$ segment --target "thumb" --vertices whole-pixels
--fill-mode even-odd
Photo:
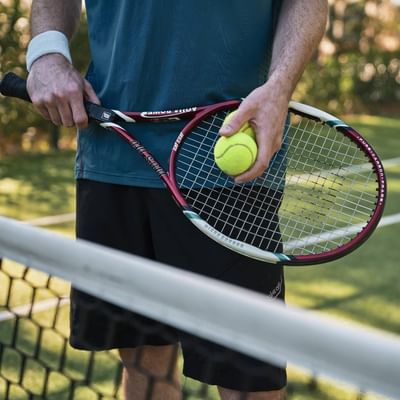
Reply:
[[[228,115],[225,119],[223,124],[219,131],[220,135],[225,136],[230,136],[234,134],[240,130],[240,128],[246,124],[250,118],[249,113],[244,109],[239,107],[239,108]]]
[[[86,80],[84,80],[84,96],[86,100],[96,104],[100,105],[101,103],[94,90],[90,83]]]

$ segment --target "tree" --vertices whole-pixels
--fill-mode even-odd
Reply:
[[[295,93],[295,98],[334,112],[351,112],[364,111],[376,113],[399,113],[400,85],[400,9],[389,0],[330,0],[330,17],[326,34],[313,61],[307,69]],[[0,103],[0,152],[19,151],[26,142],[55,148],[59,142],[59,138],[75,138],[75,129],[57,129],[38,115],[31,107],[18,100],[2,99]],[[0,68],[2,72],[12,71],[25,78],[25,53],[29,38],[29,2],[24,0],[0,0]],[[89,60],[89,49],[86,17],[82,15],[81,24],[71,43],[71,47],[74,64],[83,74],[86,70]]]
[[[304,99],[308,102],[338,112],[352,112],[363,111],[377,113],[391,113],[399,111],[400,89],[400,34],[398,28],[400,24],[400,11],[390,0],[370,1],[335,0],[330,3],[330,16],[327,31],[314,62],[308,67],[296,94],[298,98]]]
[[[59,128],[44,119],[29,105],[19,100],[7,98],[0,101],[0,154],[20,151],[27,143],[29,147],[50,148],[57,149],[60,137],[75,137],[75,129]],[[30,36],[28,15],[30,10],[28,2],[19,0],[6,1],[0,0],[0,68],[2,72],[11,71],[22,77],[26,77],[25,55]],[[81,24],[71,43],[71,51],[74,61],[74,65],[83,73],[89,63],[89,49],[86,31],[86,17],[82,15]]]

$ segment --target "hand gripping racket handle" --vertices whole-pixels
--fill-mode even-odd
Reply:
[[[31,99],[27,91],[26,86],[26,80],[22,78],[11,72],[10,72],[5,75],[0,83],[0,93],[5,96],[18,98],[26,101],[31,102]],[[90,102],[85,101],[84,105],[89,118],[100,123],[103,122],[113,122],[117,117],[113,111]]]

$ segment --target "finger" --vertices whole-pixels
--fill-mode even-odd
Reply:
[[[84,96],[86,100],[96,104],[100,105],[101,103],[98,97],[90,83],[86,80],[84,80]]]
[[[251,168],[242,174],[235,177],[235,182],[240,183],[247,182],[256,178],[262,175],[268,167],[271,159],[273,155],[273,148],[271,136],[270,137],[269,132],[264,131],[257,135],[258,144],[258,148],[257,157],[255,162]]]
[[[54,105],[50,103],[49,103],[45,106],[50,117],[51,122],[57,126],[61,126],[62,125],[62,121],[57,107]]]
[[[251,110],[245,106],[241,105],[234,113],[231,118],[223,124],[219,131],[220,135],[225,136],[230,136],[239,131],[242,126],[248,122],[252,115]]]
[[[50,114],[48,112],[46,107],[42,105],[34,104],[35,109],[43,116],[43,118],[50,121],[51,119]]]
[[[256,161],[251,168],[242,174],[235,177],[235,182],[238,183],[243,183],[248,182],[255,179],[263,174],[267,169],[273,155],[270,151],[266,155],[258,157]]]
[[[84,94],[80,93],[75,95],[75,96],[71,98],[70,105],[72,111],[74,124],[77,128],[82,129],[86,128],[88,125],[88,116],[84,106],[84,102],[83,95]]]
[[[64,101],[63,102],[59,102],[57,106],[59,115],[60,115],[61,121],[63,126],[68,127],[73,127],[74,123],[73,114],[68,101]]]

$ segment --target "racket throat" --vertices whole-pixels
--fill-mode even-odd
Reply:
[[[218,243],[236,252],[249,257],[274,264],[289,262],[291,258],[281,253],[274,253],[260,249],[256,247],[240,241],[231,238],[225,235],[214,228],[205,221],[196,213],[191,210],[183,210],[183,212],[188,219],[201,231],[206,235]]]
[[[142,156],[151,168],[155,171],[171,194],[173,198],[180,207],[184,209],[187,208],[187,204],[181,195],[177,188],[171,181],[168,174],[157,160],[136,138],[132,137],[122,130],[114,127],[113,129],[119,134],[126,140],[127,140],[130,146]]]

